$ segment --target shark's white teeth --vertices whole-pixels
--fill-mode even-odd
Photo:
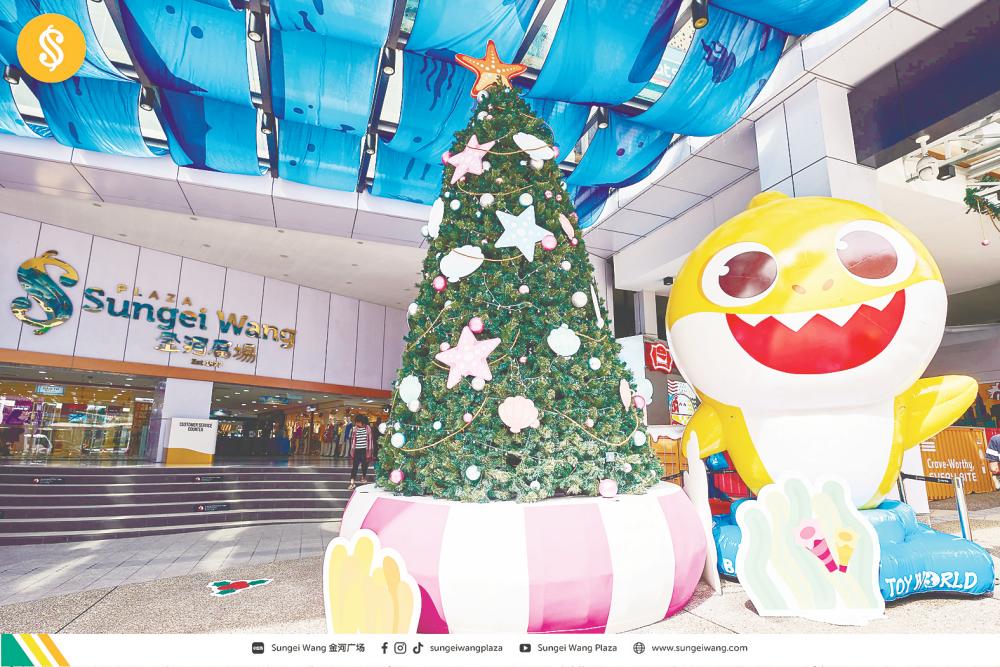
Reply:
[[[795,332],[797,332],[811,319],[817,314],[813,311],[807,311],[805,312],[797,312],[789,313],[775,314],[772,316],[785,326]]]
[[[890,293],[881,297],[865,302],[868,305],[881,311],[885,309],[895,296],[895,293]]]
[[[839,326],[843,327],[854,315],[859,307],[859,303],[846,306],[822,310],[819,314]]]
[[[752,326],[755,326],[771,316],[768,314],[752,314],[748,313],[746,314],[736,314],[737,317],[746,323]]]

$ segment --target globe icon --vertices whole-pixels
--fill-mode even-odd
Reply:
[[[636,654],[642,654],[645,650],[645,644],[641,642],[637,642],[633,645],[633,649]]]

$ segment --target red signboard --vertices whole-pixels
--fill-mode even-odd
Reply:
[[[669,350],[665,344],[661,342],[645,342],[645,361],[647,369],[671,373],[673,368],[673,362]]]

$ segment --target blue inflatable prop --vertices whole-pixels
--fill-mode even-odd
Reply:
[[[925,524],[918,523],[911,507],[898,501],[883,501],[879,507],[861,512],[873,525],[879,538],[881,550],[880,589],[885,600],[890,601],[921,593],[938,592],[957,593],[972,596],[993,592],[995,573],[992,557],[985,549],[971,541],[934,530]],[[737,507],[747,499],[740,499],[733,503],[729,514],[713,517],[713,530],[718,556],[718,570],[722,575],[736,577],[735,562],[742,534],[735,520]]]

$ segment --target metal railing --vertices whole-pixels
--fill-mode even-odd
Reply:
[[[964,482],[961,476],[949,477],[934,477],[901,473],[897,479],[897,486],[901,503],[906,503],[905,490],[903,480],[910,480],[944,484],[949,484],[954,487],[957,511],[962,537],[969,541],[973,540],[964,488]]]

